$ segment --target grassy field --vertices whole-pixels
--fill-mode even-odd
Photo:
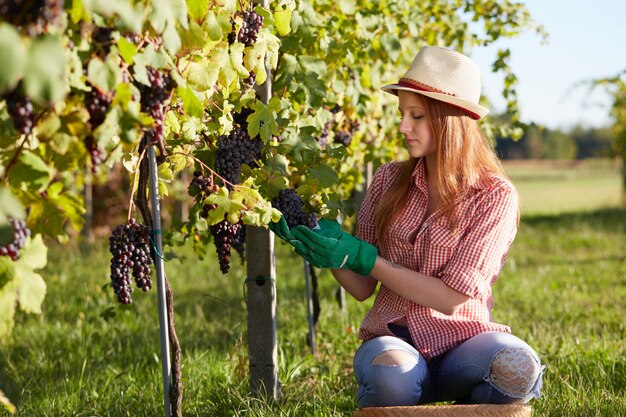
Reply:
[[[546,161],[538,160],[532,161],[505,161],[505,169],[517,187],[522,199],[523,212],[530,215],[543,214],[557,214],[565,212],[586,211],[604,208],[611,208],[618,207],[621,202],[621,180],[619,172],[621,167],[619,161],[599,160],[571,161]]]
[[[626,211],[617,207],[559,214],[525,214],[505,268],[495,287],[495,320],[506,323],[537,350],[546,365],[543,397],[533,402],[534,417],[626,417]],[[306,343],[307,325],[302,263],[282,245],[277,245],[277,277],[279,364],[282,397],[278,405],[248,396],[244,271],[235,255],[231,274],[222,277],[214,258],[198,262],[188,248],[168,248],[179,257],[165,264],[174,290],[177,328],[183,351],[184,416],[352,416],[355,386],[351,369],[352,354],[359,344],[356,335],[360,321],[371,304],[347,300],[345,311],[341,311],[335,299],[336,284],[328,272],[319,272],[321,314],[317,332],[319,354],[311,355]],[[21,316],[11,339],[0,341],[0,388],[18,406],[17,416],[163,416],[159,356],[159,338],[155,293],[134,293],[135,302],[131,306],[119,307],[107,283],[108,252],[104,242],[52,247],[45,275],[49,288],[42,316]],[[563,199],[560,213],[575,205]],[[515,182],[523,192],[522,182]]]

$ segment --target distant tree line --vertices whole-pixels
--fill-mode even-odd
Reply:
[[[613,145],[614,141],[614,135],[610,126],[598,128],[577,126],[567,130],[551,129],[535,124],[530,124],[520,139],[515,139],[496,136],[496,150],[500,158],[505,160],[516,159],[553,159],[568,160],[592,158],[612,157],[616,156]]]

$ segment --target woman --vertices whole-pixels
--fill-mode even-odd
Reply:
[[[481,76],[477,65],[468,57],[448,49],[428,46],[420,50],[404,77],[398,83],[385,86],[383,90],[398,96],[401,119],[399,129],[405,139],[410,157],[407,161],[385,164],[377,170],[358,215],[358,238],[341,231],[336,223],[322,220],[320,229],[313,231],[303,226],[289,230],[283,220],[270,226],[279,236],[292,244],[298,253],[317,267],[328,267],[341,285],[358,300],[368,299],[381,283],[374,304],[362,323],[359,337],[365,341],[355,353],[354,372],[358,384],[357,401],[358,407],[412,405],[435,401],[453,400],[462,403],[525,403],[540,393],[542,368],[539,358],[530,346],[510,333],[510,327],[492,321],[493,298],[491,288],[498,276],[516,232],[519,217],[518,196],[505,174],[489,142],[482,136],[476,121],[489,112],[479,104]]]

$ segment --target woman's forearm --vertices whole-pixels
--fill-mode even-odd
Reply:
[[[433,277],[402,267],[379,256],[370,275],[376,280],[380,282],[392,291],[416,303],[448,315],[452,314],[466,302],[470,297],[457,291],[447,285],[438,278]]]
[[[363,301],[370,297],[374,292],[378,281],[369,276],[364,276],[347,269],[331,269],[331,272],[342,287],[358,301]]]

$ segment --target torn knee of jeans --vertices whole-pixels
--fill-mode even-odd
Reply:
[[[534,387],[541,373],[541,366],[529,351],[519,348],[505,347],[496,353],[492,361],[490,371],[490,379],[493,385],[505,394],[514,397],[523,397],[530,393]]]
[[[371,364],[374,366],[398,366],[410,364],[417,364],[418,360],[415,356],[410,353],[403,350],[395,349],[391,349],[383,352],[379,354],[372,360]]]

